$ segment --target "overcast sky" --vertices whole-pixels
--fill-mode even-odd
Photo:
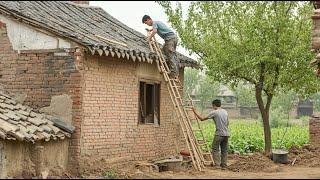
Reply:
[[[163,8],[154,1],[90,1],[90,5],[94,6],[98,6],[102,8],[112,16],[128,26],[146,35],[145,27],[149,27],[142,23],[142,17],[146,14],[150,16],[154,20],[162,21],[166,24],[172,29],[175,30],[171,26],[165,13],[164,12]],[[185,49],[178,45],[177,51],[189,57],[196,59],[195,55],[189,56],[189,53]],[[181,2],[183,10],[187,10],[190,1]],[[157,35],[156,38],[159,42],[163,43],[163,40]]]

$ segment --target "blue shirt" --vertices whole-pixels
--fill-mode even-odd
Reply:
[[[175,33],[162,22],[160,21],[153,21],[153,28],[156,29],[157,29],[157,34],[162,38],[165,40],[168,40],[173,38],[176,37]]]

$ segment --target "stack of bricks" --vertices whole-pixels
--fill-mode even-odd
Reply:
[[[314,146],[320,148],[320,116],[319,114],[317,115],[313,115],[309,122],[309,127],[310,139],[310,143]]]

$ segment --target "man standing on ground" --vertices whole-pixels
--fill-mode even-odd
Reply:
[[[153,21],[148,15],[144,15],[142,19],[142,23],[146,24],[153,27],[151,35],[147,38],[149,42],[153,36],[157,33],[165,42],[163,46],[163,49],[164,53],[168,59],[166,62],[168,63],[168,66],[170,70],[169,75],[172,77],[178,78],[179,73],[179,69],[177,60],[176,55],[176,50],[177,42],[178,42],[176,34],[162,22],[160,21]]]
[[[221,166],[222,170],[227,168],[227,161],[228,143],[228,139],[230,135],[228,128],[229,123],[227,111],[221,108],[221,101],[217,99],[212,101],[212,103],[213,111],[206,117],[202,117],[196,113],[195,109],[193,109],[193,111],[198,118],[202,121],[212,118],[215,123],[216,130],[212,145],[212,153],[215,165],[215,167],[217,167]],[[220,149],[221,147],[221,160],[219,157]]]

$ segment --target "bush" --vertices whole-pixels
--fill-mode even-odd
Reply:
[[[284,127],[291,126],[288,123],[288,115],[282,112],[281,109],[277,108],[275,109],[271,109],[269,120],[270,120],[270,127],[273,128]]]
[[[309,123],[310,117],[308,116],[303,116],[298,119],[301,120],[303,126],[304,124],[304,126],[309,125]]]
[[[229,146],[228,153],[236,153],[245,154],[255,152],[262,152],[264,149],[264,142],[263,127],[261,122],[252,120],[231,120],[229,127],[231,135],[229,139]],[[308,126],[300,127],[302,126],[293,125],[289,127],[280,127],[271,129],[272,137],[272,148],[282,148],[289,149],[292,145],[296,145],[300,147],[309,142],[309,132]],[[214,123],[210,120],[205,122],[201,122],[201,126],[204,131],[204,135],[211,148],[213,138],[215,131],[215,127]],[[281,140],[283,136],[283,140]]]

